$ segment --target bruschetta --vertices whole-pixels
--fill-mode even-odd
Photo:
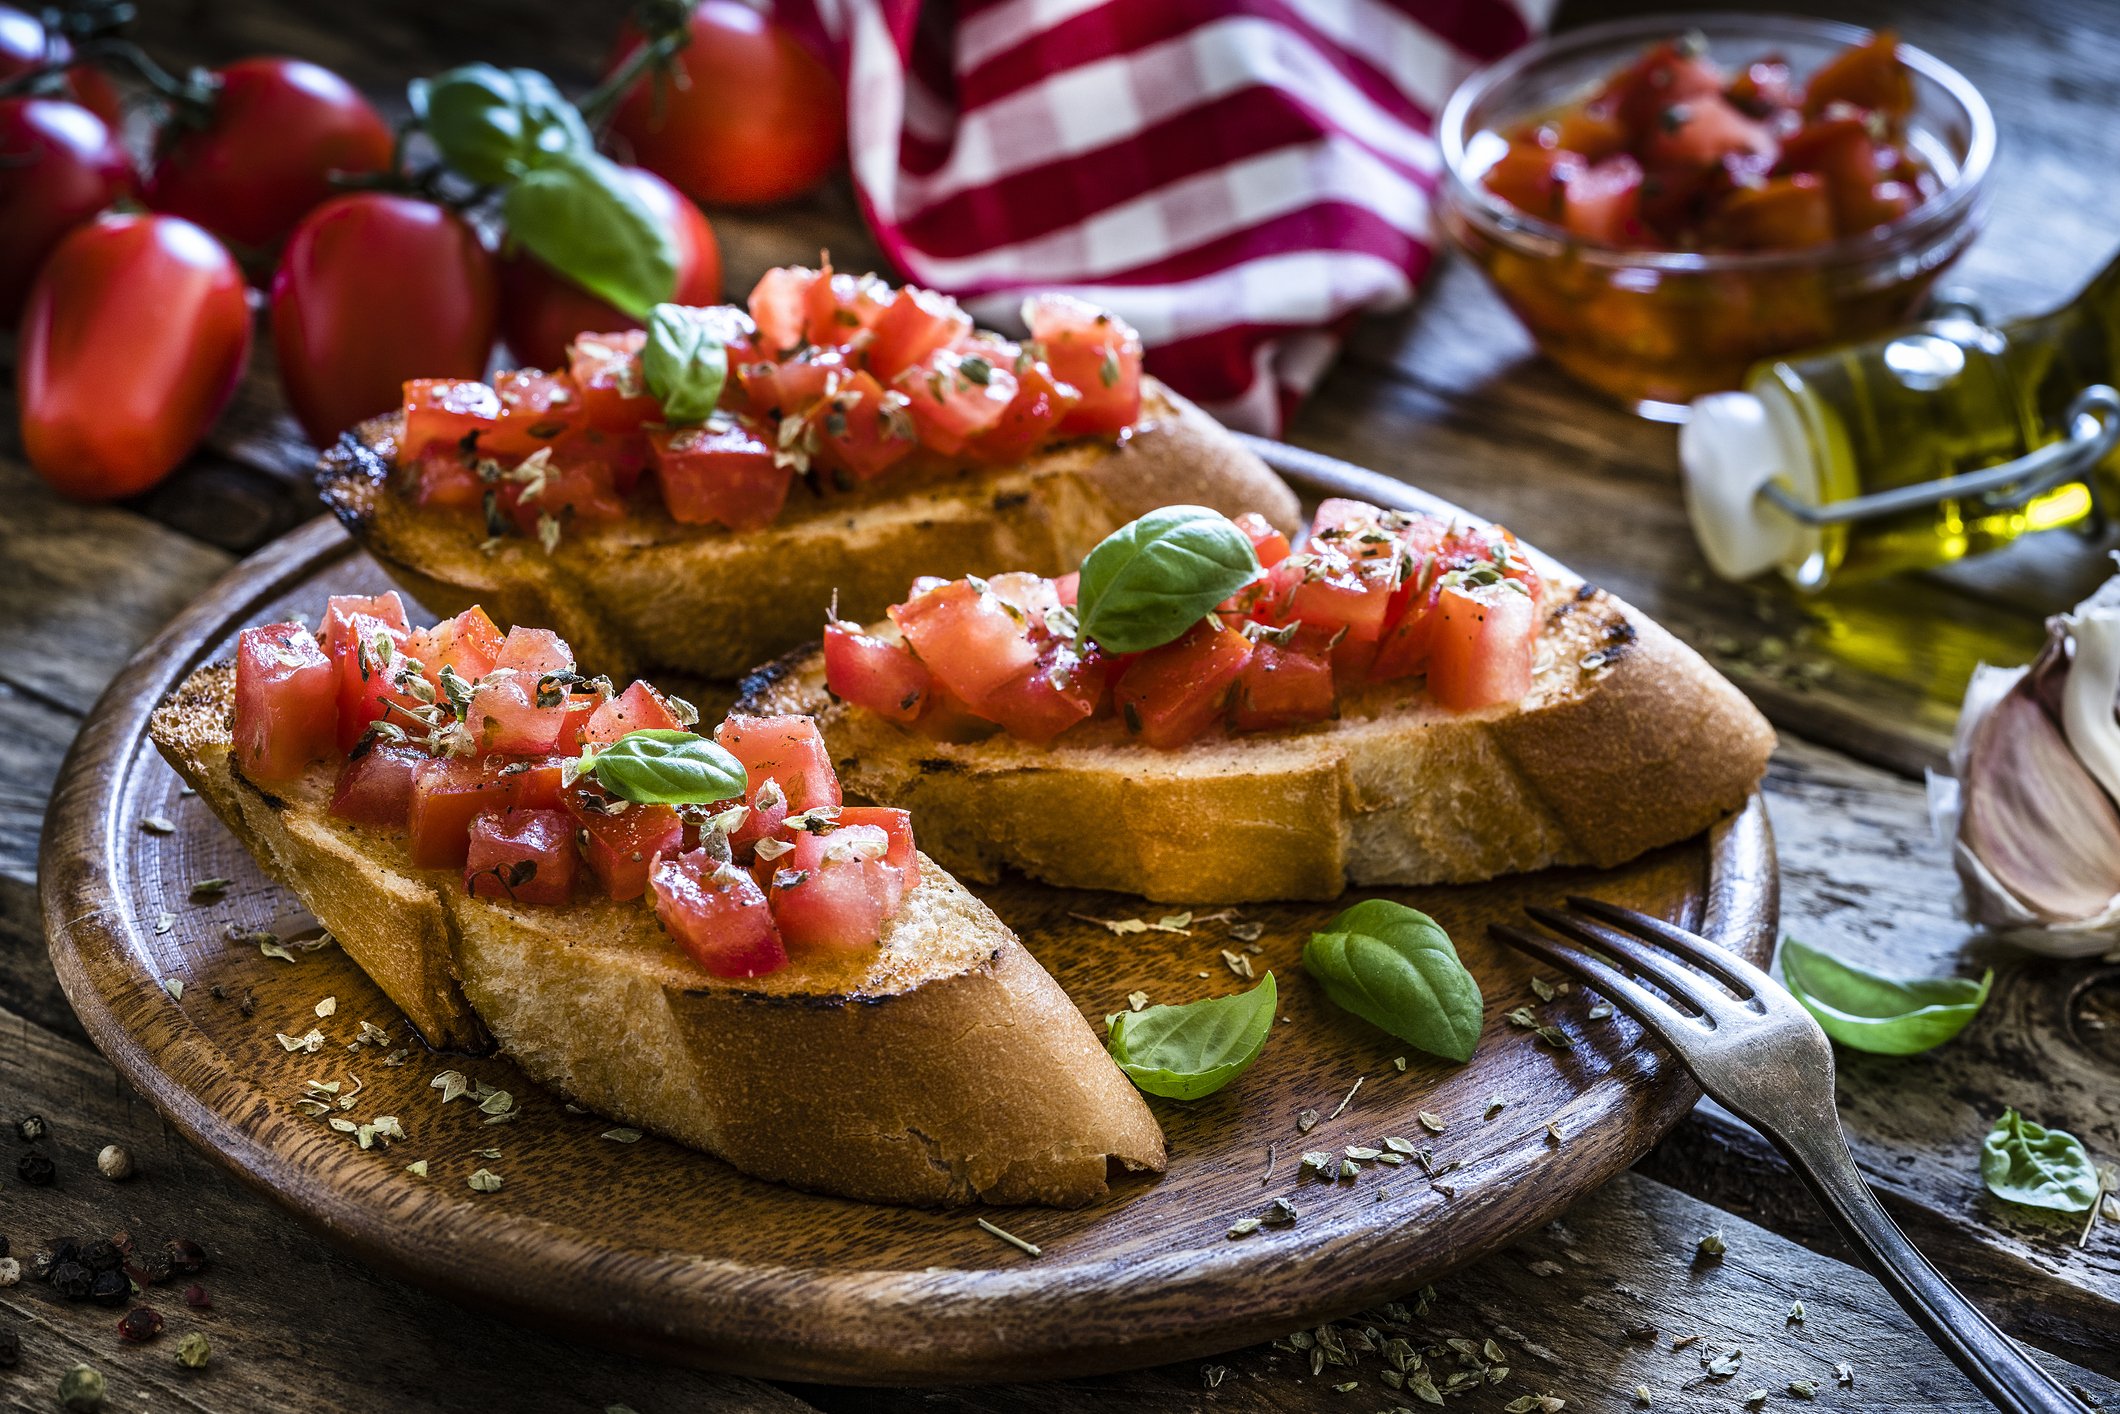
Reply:
[[[167,759],[438,1047],[479,1047],[489,1036],[534,1079],[600,1113],[707,1151],[756,1176],[877,1202],[1082,1204],[1105,1192],[1108,1168],[1162,1169],[1162,1132],[1073,1004],[991,911],[917,849],[906,811],[846,805],[813,723],[802,717],[731,718],[703,736],[689,707],[638,681],[621,692],[578,675],[569,645],[548,630],[499,628],[477,607],[429,628],[412,629],[396,594],[331,598],[317,633],[295,622],[245,629],[232,662],[200,668],[154,714],[151,736]]]
[[[837,592],[842,613],[878,617],[916,573],[966,574],[998,562],[1060,573],[1118,526],[1173,498],[1262,514],[1291,530],[1300,514],[1294,496],[1255,455],[1199,410],[1142,373],[1139,338],[1119,319],[1057,295],[1027,302],[1031,340],[1019,344],[979,330],[948,297],[831,270],[773,269],[740,309],[658,310],[648,329],[576,339],[566,370],[504,372],[491,383],[423,379],[407,384],[401,412],[362,424],[322,456],[321,495],[366,549],[423,602],[451,613],[480,601],[502,622],[553,626],[589,661],[621,676],[660,666],[727,680],[813,636],[818,610]]]
[[[1160,638],[1143,641],[1113,606],[1127,581],[1090,577],[1104,546],[1074,575],[917,580],[883,623],[828,622],[822,644],[790,654],[744,682],[737,710],[812,715],[851,792],[916,812],[938,832],[938,859],[967,878],[992,879],[1004,865],[1060,886],[1120,890],[1171,903],[1334,898],[1349,886],[1465,883],[1555,865],[1609,866],[1695,834],[1740,805],[1762,776],[1775,737],[1753,705],[1690,650],[1619,600],[1531,553],[1503,528],[1329,499],[1298,549],[1267,518],[1191,508],[1193,531],[1224,548],[1192,549],[1187,564],[1219,561],[1227,578]],[[1111,538],[1141,565],[1154,536],[1135,525]],[[1132,633],[1119,652],[1096,636],[1098,616]]]

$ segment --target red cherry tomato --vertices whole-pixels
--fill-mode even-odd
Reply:
[[[555,272],[524,250],[501,260],[501,335],[521,365],[550,370],[566,366],[568,344],[579,333],[609,333],[642,327],[640,323]],[[682,305],[703,306],[719,303],[722,277],[719,247],[709,221],[692,202],[665,181],[643,168],[624,167],[630,185],[673,235],[678,249],[678,275],[672,301]]]
[[[494,260],[473,228],[456,214],[421,199],[368,191],[335,198],[310,214],[291,235],[272,282],[272,330],[282,383],[295,414],[319,446],[361,419],[399,406],[405,381],[416,378],[476,379],[483,374],[495,335],[497,284]]]
[[[137,493],[158,482],[195,448],[232,393],[250,347],[251,320],[242,273],[220,243],[192,223],[164,216],[122,215],[101,218],[68,234],[53,253],[30,290],[20,341],[17,385],[24,444],[33,466],[60,492],[81,499],[112,499]]]
[[[844,150],[845,103],[836,77],[784,29],[737,0],[706,0],[691,14],[689,43],[675,55],[676,75],[660,83],[652,73],[629,91],[615,112],[612,131],[630,145],[633,158],[702,203],[763,204],[792,198],[818,183]],[[611,68],[621,65],[639,45],[638,36],[628,36]]]
[[[218,83],[204,126],[188,126],[181,115],[167,127],[144,188],[148,205],[197,222],[241,247],[263,250],[277,245],[307,212],[333,195],[330,174],[377,172],[389,166],[393,143],[391,131],[368,101],[336,74],[311,63],[285,58],[255,58],[232,63],[216,73]]]
[[[12,324],[36,271],[65,233],[133,190],[134,178],[129,159],[110,127],[86,108],[65,101],[25,98],[0,101],[0,324]]]
[[[64,64],[73,56],[72,46],[64,36],[51,34],[37,17],[12,6],[0,5],[0,84],[48,64]],[[119,126],[122,114],[117,92],[105,74],[85,64],[70,68],[52,93],[62,97],[70,96],[114,129]]]

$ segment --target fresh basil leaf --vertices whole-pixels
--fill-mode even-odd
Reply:
[[[679,259],[672,234],[637,195],[616,164],[590,151],[560,153],[520,177],[503,195],[501,212],[510,234],[541,261],[596,296],[637,318],[644,318],[655,304],[669,299],[675,289]]]
[[[2048,1130],[2008,1108],[1982,1143],[1981,1173],[1988,1190],[2006,1201],[2061,1212],[2084,1212],[2100,1199],[2101,1181],[2082,1142],[2064,1131]]]
[[[1830,1038],[1853,1049],[1882,1055],[1909,1055],[1927,1051],[1955,1037],[1970,1022],[1988,996],[1993,974],[1991,969],[1978,981],[1955,977],[1897,980],[1856,968],[1789,937],[1781,949],[1781,970],[1790,992],[1809,1011]]]
[[[1108,1049],[1114,1061],[1144,1092],[1169,1099],[1192,1100],[1214,1093],[1246,1070],[1257,1058],[1272,1029],[1277,1003],[1277,986],[1270,971],[1248,992],[1176,1005],[1163,1005],[1108,1016]]]
[[[595,754],[589,768],[600,785],[617,797],[640,804],[703,805],[741,798],[748,785],[746,769],[736,757],[709,738],[683,731],[660,729],[631,731]]]
[[[1093,640],[1111,653],[1139,652],[1170,643],[1261,572],[1251,541],[1223,514],[1201,506],[1177,505],[1158,509],[1120,528],[1093,549],[1082,563],[1078,592],[1078,640]]]
[[[649,391],[660,401],[665,421],[676,425],[704,422],[714,411],[726,382],[728,366],[722,326],[714,312],[662,302],[651,310],[647,323],[647,340],[642,352],[642,370]]]
[[[546,76],[533,70],[506,70],[476,62],[415,83],[410,90],[413,107],[445,162],[464,177],[483,186],[508,183],[564,154],[592,152],[594,143],[583,119]]]
[[[1427,914],[1388,900],[1374,899],[1355,904],[1310,938],[1303,955],[1304,967],[1321,983],[1330,1001],[1420,1049],[1460,1063],[1470,1058],[1481,1034],[1484,1002],[1477,982],[1461,963],[1446,932]]]

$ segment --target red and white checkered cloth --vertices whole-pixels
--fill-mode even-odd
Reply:
[[[1430,202],[1441,166],[1432,123],[1453,86],[1472,69],[1522,43],[1545,22],[1553,0],[955,0],[775,0],[778,15],[827,56],[847,88],[852,176],[874,234],[908,280],[958,295],[985,324],[1012,329],[1022,291],[1064,289],[1116,311],[1142,331],[1151,370],[1234,425],[1272,432],[1328,365],[1353,314],[1404,303],[1432,260]]]

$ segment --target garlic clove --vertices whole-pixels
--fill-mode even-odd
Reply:
[[[2080,924],[2120,910],[2120,812],[2071,748],[2068,738],[2032,695],[2032,678],[2015,683],[1973,726],[1959,773],[1961,789],[1957,858],[1973,920],[2003,927]]]

